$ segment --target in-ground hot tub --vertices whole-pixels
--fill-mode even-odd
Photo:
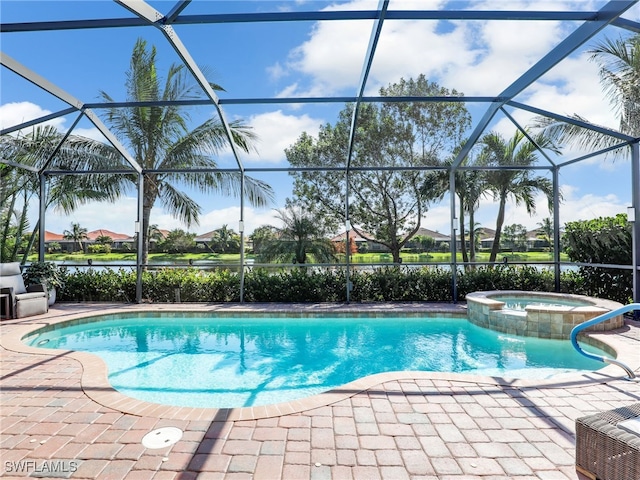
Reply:
[[[573,327],[597,316],[623,306],[618,302],[580,295],[525,291],[482,291],[468,294],[466,298],[469,321],[479,326],[510,334],[556,339],[568,339]],[[622,314],[588,329],[589,331],[617,329],[624,324]]]

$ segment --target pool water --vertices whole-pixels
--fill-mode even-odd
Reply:
[[[28,345],[91,352],[106,361],[111,385],[123,394],[142,400],[171,405],[197,407],[240,407],[270,404],[302,398],[335,388],[362,377],[380,372],[418,370],[423,371],[458,372],[515,378],[548,378],[561,373],[602,368],[602,364],[582,356],[573,349],[570,342],[506,335],[473,325],[464,318],[387,317],[383,318],[220,318],[204,317],[166,318],[134,316],[130,318],[109,319],[33,333],[24,340]]]
[[[555,307],[564,306],[570,306],[575,307],[592,305],[589,303],[577,300],[563,299],[556,298],[552,299],[548,299],[532,297],[514,296],[496,296],[498,295],[489,297],[493,300],[495,300],[506,303],[502,309],[524,311],[526,307],[530,305]]]

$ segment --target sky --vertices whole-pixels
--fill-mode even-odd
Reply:
[[[298,96],[351,96],[356,95],[372,26],[372,21],[330,22],[244,23],[175,25],[175,31],[198,65],[207,70],[207,77],[224,87],[220,99],[293,97]],[[529,21],[385,21],[366,89],[366,95],[376,95],[380,87],[422,74],[442,86],[471,96],[498,95],[578,26],[581,22]],[[140,36],[158,49],[158,68],[161,76],[178,57],[161,33],[152,27],[1,33],[1,51],[85,103],[96,102],[101,90],[118,100],[125,100],[125,77],[134,43]],[[222,105],[227,119],[240,119],[252,126],[259,139],[256,152],[240,155],[245,168],[287,168],[285,149],[293,145],[303,131],[315,136],[322,124],[335,124],[341,104],[290,104]],[[577,113],[594,123],[615,129],[618,123],[600,83],[597,64],[588,58],[591,42],[557,65],[515,100],[564,115]],[[559,176],[563,200],[560,209],[561,223],[623,213],[631,203],[630,160],[596,158],[561,168]],[[115,2],[99,0],[57,1],[3,0],[0,4],[2,23],[101,18],[130,18],[134,15]],[[3,67],[0,71],[0,129],[64,109],[67,105]],[[46,229],[60,234],[75,222],[90,231],[100,228],[133,235],[136,210],[134,191],[115,205],[89,204],[67,216],[47,211]],[[359,0],[343,2],[307,1],[217,1],[193,0],[181,14],[376,9],[377,2]],[[389,10],[409,9],[538,10],[598,10],[604,1],[482,1],[464,2],[391,0]],[[182,228],[200,234],[225,226],[238,230],[240,206],[237,199],[191,193],[203,208],[199,225],[184,226],[156,205],[150,222],[168,230]],[[291,194],[291,180],[287,173],[270,172],[253,174],[274,187],[275,203],[263,209],[245,206],[245,233],[265,224],[279,225],[274,213]],[[536,197],[537,213],[530,217],[522,206],[508,204],[504,225],[518,223],[534,230],[549,214],[544,197]],[[423,227],[443,233],[450,233],[450,207],[447,201],[432,205],[421,220]],[[482,227],[494,228],[497,207],[492,198],[483,199],[475,219]],[[506,116],[497,114],[489,129],[511,138],[517,129]],[[89,120],[82,119],[72,133],[102,140],[101,135]],[[193,127],[216,113],[213,106],[189,109]],[[49,121],[63,132],[70,128],[78,115],[74,114]],[[220,167],[235,167],[235,159],[228,150],[215,159]],[[468,104],[475,123],[486,112],[487,104]],[[528,112],[508,109],[519,124],[525,126],[532,120]],[[593,41],[627,34],[616,27],[609,27]],[[149,1],[151,6],[165,15],[175,2]],[[640,8],[634,6],[623,17],[639,21]],[[581,152],[564,151],[564,161],[579,156]],[[32,208],[32,223],[37,219],[37,208]]]

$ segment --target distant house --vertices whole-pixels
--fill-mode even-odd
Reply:
[[[496,235],[496,231],[492,229],[486,228],[480,228],[476,233],[479,238],[480,247],[484,249],[488,249],[492,248]]]
[[[451,236],[435,231],[420,227],[412,239],[408,242],[407,247],[412,248],[417,247],[416,237],[428,237],[434,239],[434,246],[437,250],[443,243],[450,246],[451,240]]]
[[[69,252],[73,250],[73,241],[65,239],[63,235],[48,231],[45,230],[45,240],[44,238],[45,249],[50,249],[52,246],[52,244],[58,244],[61,250]]]
[[[539,236],[539,229],[537,229],[526,232],[526,243],[527,249],[542,248],[546,248],[550,246],[547,241]],[[481,248],[488,249],[492,248],[495,238],[495,230],[485,228],[481,228],[480,241]]]
[[[528,231],[526,236],[527,248],[532,249],[546,248],[550,247],[550,243],[544,238],[540,234],[540,229],[536,229],[534,230]]]
[[[349,234],[350,240],[352,237],[357,247],[365,245],[368,252],[389,252],[388,247],[374,240],[370,240],[360,235],[354,230],[352,229]],[[411,248],[415,248],[417,245],[415,240],[416,236],[423,236],[433,238],[436,245],[440,245],[442,243],[450,244],[450,237],[446,235],[424,228],[420,228],[418,231],[407,244],[407,247]],[[345,242],[346,232],[343,232],[331,238],[330,241],[338,243]],[[370,238],[374,238],[372,234],[364,233]]]
[[[87,238],[86,243],[91,244],[96,243],[97,239],[101,237],[110,237],[113,243],[111,245],[114,249],[122,248],[125,243],[132,244],[135,242],[135,238],[129,235],[119,233],[104,229],[98,229],[87,233]]]
[[[194,239],[195,242],[197,246],[199,245],[203,245],[204,247],[208,247],[211,242],[218,231],[214,230],[200,235],[197,235]]]
[[[354,241],[359,250],[364,244],[368,252],[388,252],[389,250],[386,246],[379,243],[374,240],[370,240],[360,235],[353,229],[349,231],[349,238]],[[344,243],[346,238],[346,231],[329,239],[335,243]],[[371,238],[374,236],[367,234]]]
[[[92,230],[94,231],[87,232],[87,238],[82,241],[83,246],[86,248],[88,245],[95,244],[97,239],[102,236],[106,236],[110,237],[113,243],[111,244],[113,248],[122,248],[126,243],[133,247],[135,243],[135,238],[129,235],[115,232],[104,229]],[[61,250],[65,252],[72,252],[76,250],[77,243],[74,240],[65,238],[64,235],[48,231],[45,231],[45,248],[50,249],[52,244],[56,243],[60,245]]]

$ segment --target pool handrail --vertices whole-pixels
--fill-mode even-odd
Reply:
[[[625,370],[630,380],[639,380],[631,368],[621,362],[611,358],[586,352],[579,346],[577,339],[578,334],[583,330],[587,328],[622,314],[640,309],[640,303],[632,303],[608,312],[607,312],[574,327],[571,332],[570,337],[573,347],[581,354],[588,358],[603,362],[604,363],[613,364],[618,366]]]

